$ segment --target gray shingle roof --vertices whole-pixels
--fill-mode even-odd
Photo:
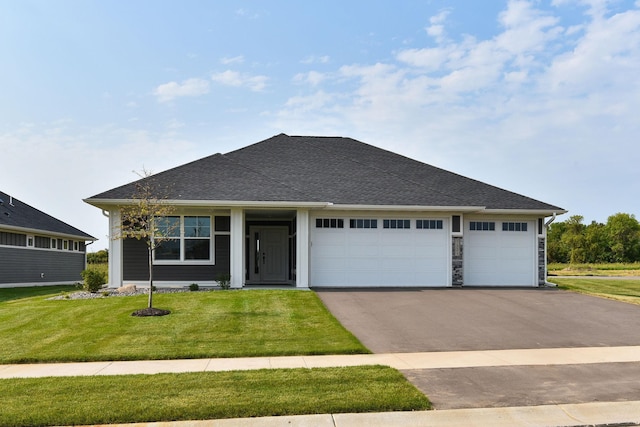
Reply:
[[[160,173],[148,178],[167,188],[167,198],[176,200],[328,202],[332,204],[442,207],[483,206],[489,209],[512,209],[562,211],[559,207],[542,202],[437,168],[432,166],[349,138],[333,137],[291,136],[282,134],[226,154],[216,154]],[[92,196],[86,201],[112,199],[130,199],[135,190],[132,183]]]
[[[49,232],[73,236],[86,240],[96,240],[94,237],[72,226],[49,215],[5,193],[0,192],[0,227],[5,226],[27,229],[39,230],[43,232]]]

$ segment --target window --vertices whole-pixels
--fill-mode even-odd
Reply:
[[[376,229],[377,227],[377,219],[350,219],[350,228],[365,229]]]
[[[27,236],[27,247],[34,247],[34,236],[28,235]]]
[[[521,232],[519,231],[526,232],[527,230],[527,223],[525,222],[503,222],[502,225],[502,231],[512,231]]]
[[[383,222],[383,228],[388,229],[409,229],[410,227],[410,220],[406,219],[384,219]]]
[[[335,218],[317,218],[316,221],[316,228],[344,228],[344,221],[343,219]]]
[[[51,249],[56,249],[57,247],[56,242],[57,244],[57,240],[54,238],[52,239],[51,240]]]
[[[63,240],[63,248],[64,250],[68,250],[68,242],[69,244],[68,240]]]
[[[453,215],[452,218],[452,231],[453,233],[457,233],[461,232],[461,226],[460,228],[461,220],[461,216],[459,215]]]
[[[495,222],[470,221],[470,230],[473,231],[495,231]]]
[[[35,236],[35,247],[38,248],[49,249],[51,246],[51,240],[49,237],[39,236]]]
[[[154,251],[154,259],[157,261],[212,261],[212,233],[211,226],[212,222],[210,216],[168,216],[166,217],[157,218],[155,239],[159,241],[159,245]]]
[[[443,220],[435,220],[419,219],[417,220],[416,221],[416,228],[419,229],[443,229]]]
[[[186,216],[184,219],[184,256],[185,260],[209,260],[210,258],[211,218],[203,216]]]
[[[75,241],[74,244],[74,250],[77,251],[79,250],[79,242]]]

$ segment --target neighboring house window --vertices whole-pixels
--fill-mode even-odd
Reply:
[[[15,246],[26,246],[26,235],[22,234],[7,232],[0,232],[0,245]]]
[[[154,260],[159,261],[210,261],[213,259],[212,254],[212,243],[211,216],[169,216],[167,217],[158,218],[156,239],[161,239],[162,243],[154,250]]]
[[[35,247],[37,248],[50,249],[51,247],[51,240],[49,237],[39,236],[35,236]]]
[[[383,228],[388,229],[409,229],[410,227],[410,220],[406,219],[384,219],[383,222]]]
[[[376,229],[377,227],[377,219],[350,219],[350,228],[365,229]]]
[[[419,229],[443,229],[443,220],[435,220],[419,219],[417,220],[416,221],[416,228]]]
[[[74,250],[77,251],[79,250],[79,242],[75,241],[74,244]]]
[[[502,231],[514,231],[521,232],[519,231],[526,232],[528,227],[528,226],[526,222],[503,222],[502,225]]]
[[[68,250],[68,244],[69,244],[68,240],[63,240],[63,248],[64,250]]]
[[[344,221],[343,219],[331,218],[317,218],[316,221],[316,228],[344,228]]]
[[[27,238],[27,246],[30,247],[34,247],[34,236],[28,235]]]
[[[56,249],[57,245],[56,247],[57,240],[54,238],[55,239],[51,239],[51,249]]]
[[[495,229],[495,222],[470,221],[470,230],[473,231],[494,231]]]

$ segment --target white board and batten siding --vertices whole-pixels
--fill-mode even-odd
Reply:
[[[378,214],[365,216],[333,215],[312,216],[310,223],[311,232],[310,263],[310,285],[316,287],[441,287],[450,285],[450,230],[448,217],[388,215],[384,216]],[[434,219],[440,221],[442,228],[428,229],[417,229],[417,219],[424,220]],[[376,220],[377,228],[351,228],[351,219]],[[405,226],[408,219],[409,228],[384,228],[384,219],[403,219]],[[317,219],[342,220],[342,227],[338,227],[339,222],[329,224],[329,227],[317,227]]]
[[[464,286],[537,286],[537,257],[536,220],[465,218],[464,225]]]

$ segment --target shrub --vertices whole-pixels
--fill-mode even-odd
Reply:
[[[83,270],[81,274],[84,280],[83,286],[83,290],[94,293],[97,292],[105,285],[107,281],[107,277],[105,273],[101,271],[91,269]]]
[[[221,288],[226,290],[230,289],[230,282],[231,276],[228,274],[219,274],[217,277],[216,281],[217,281]]]
[[[193,283],[189,285],[189,287],[190,291],[198,291],[199,289],[199,285],[197,283]]]

